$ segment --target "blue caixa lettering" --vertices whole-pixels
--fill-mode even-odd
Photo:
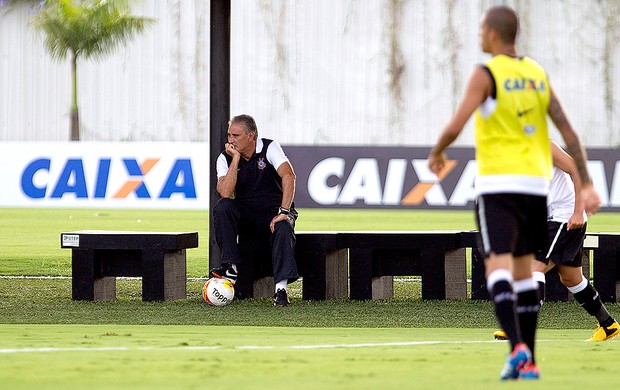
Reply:
[[[113,161],[109,158],[99,158],[94,183],[94,188],[90,192],[87,183],[88,179],[85,173],[84,164],[82,158],[73,158],[67,159],[65,164],[57,178],[49,176],[47,182],[42,185],[35,184],[34,176],[41,171],[49,174],[52,163],[52,159],[43,157],[31,161],[24,169],[21,176],[21,189],[26,196],[33,199],[42,199],[47,196],[51,199],[60,199],[66,194],[72,194],[79,199],[104,199],[109,196],[108,183]],[[191,159],[176,159],[172,165],[157,199],[168,199],[174,194],[181,194],[188,199],[196,199],[196,191]],[[137,198],[151,199],[151,195],[142,179],[146,176],[136,159],[124,158],[122,162],[129,177],[124,187],[131,182],[138,182],[132,191]]]

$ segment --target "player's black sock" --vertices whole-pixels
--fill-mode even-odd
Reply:
[[[599,321],[600,325],[605,328],[611,326],[615,321],[616,320],[612,317],[610,315],[607,319],[602,322]]]
[[[538,295],[540,302],[541,307],[546,297],[546,278],[544,273],[536,271],[532,273],[532,275],[537,284],[538,291]]]
[[[515,283],[515,290],[517,293],[517,304],[516,309],[519,321],[521,335],[525,343],[526,343],[532,354],[532,360],[535,361],[534,356],[535,338],[537,325],[538,315],[540,308],[540,303],[538,287],[538,283],[534,282],[532,278],[525,281],[520,281]]]
[[[605,306],[604,306],[596,289],[584,278],[585,282],[580,283],[580,285],[585,284],[585,286],[582,290],[575,292],[572,291],[579,287],[576,286],[568,289],[572,292],[575,299],[589,314],[597,318],[600,325],[605,327],[610,325],[615,321],[610,315]]]
[[[539,300],[541,307],[544,302],[546,294],[546,283],[544,282],[538,282],[538,294]]]
[[[516,305],[516,297],[512,288],[510,281],[505,279],[499,279],[491,283],[489,290],[490,295],[494,303],[496,316],[500,325],[509,339],[511,344],[511,351],[521,340],[521,336],[518,323],[518,319],[515,311]]]

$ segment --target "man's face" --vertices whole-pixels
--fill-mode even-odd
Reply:
[[[246,132],[244,127],[238,123],[234,123],[228,128],[227,138],[228,142],[233,148],[241,153],[248,152],[253,152],[255,145],[253,141],[254,133]]]
[[[483,52],[488,53],[490,53],[490,38],[491,32],[487,24],[486,23],[486,14],[484,14],[481,19],[479,32],[480,46]]]

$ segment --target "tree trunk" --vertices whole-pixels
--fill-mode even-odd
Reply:
[[[70,112],[71,118],[71,126],[70,141],[80,141],[80,128],[78,108],[77,99],[77,56],[73,51],[72,56],[72,99]]]
[[[70,140],[73,141],[79,141],[80,139],[79,118],[78,110],[77,108],[73,109],[72,107],[70,115],[71,117],[71,136]]]

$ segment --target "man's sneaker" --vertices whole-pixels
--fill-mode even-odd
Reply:
[[[526,364],[523,368],[519,373],[519,378],[525,380],[535,380],[540,378],[540,373],[538,367],[534,364],[530,362],[530,363]]]
[[[506,333],[505,332],[500,330],[501,331],[495,331],[493,334],[494,339],[499,340],[507,340],[509,339]]]
[[[234,285],[237,280],[237,273],[230,265],[226,264],[221,267],[217,268],[210,269],[210,277],[222,279],[227,279]]]
[[[505,365],[500,374],[500,379],[505,380],[518,379],[520,371],[529,363],[531,364],[531,353],[525,343],[520,343],[516,345],[506,361]]]
[[[614,321],[614,323],[607,327],[603,327],[599,325],[593,334],[589,341],[603,341],[611,339],[619,335],[620,333],[620,327],[617,321]]]
[[[288,306],[290,302],[289,301],[286,290],[284,289],[278,289],[275,294],[274,297],[274,306],[279,307],[283,307]]]

